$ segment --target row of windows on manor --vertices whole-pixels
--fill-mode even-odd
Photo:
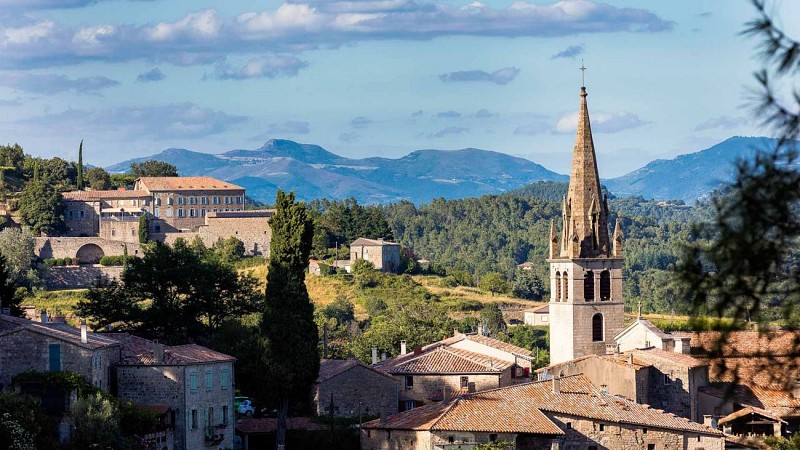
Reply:
[[[222,405],[219,410],[219,418],[215,414],[215,410],[213,406],[208,407],[204,416],[204,422],[203,429],[206,435],[211,435],[216,434],[217,427],[222,426],[227,426],[230,422],[231,411],[229,411],[228,405]],[[211,369],[206,369],[204,373],[204,381],[203,386],[206,392],[211,392],[215,386],[214,373]],[[219,370],[219,385],[221,390],[228,390],[231,385],[229,377],[229,372],[227,367]],[[189,372],[189,388],[192,393],[196,393],[200,390],[199,381],[199,375],[196,369]],[[197,430],[199,427],[199,415],[197,409],[192,409],[188,415],[188,427],[192,430]]]
[[[554,298],[555,301],[566,301],[569,297],[569,274],[565,271],[563,274],[557,271],[555,275],[556,285],[556,292]],[[608,301],[611,297],[611,284],[610,273],[607,269],[600,272],[599,281],[600,301]],[[595,275],[593,271],[587,271],[584,275],[584,301],[595,301]]]
[[[199,210],[195,208],[190,208],[186,209],[182,208],[177,208],[174,213],[174,216],[179,218],[190,217],[205,217],[207,212],[207,208],[203,208]],[[242,211],[242,208],[215,208],[212,212],[229,211]],[[157,217],[161,217],[161,213],[160,208],[154,208],[153,216]],[[167,208],[165,217],[173,217],[173,208]]]
[[[177,198],[177,204],[181,205],[185,204],[194,205],[198,204],[198,198],[199,200],[199,204],[204,205],[211,204],[215,205],[222,204],[242,204],[244,200],[243,196],[213,196],[209,197],[203,196],[199,197],[195,196],[171,196],[166,199],[167,201],[167,205],[171,205],[175,204]],[[155,205],[159,207],[162,203],[162,198],[158,197],[155,200]]]

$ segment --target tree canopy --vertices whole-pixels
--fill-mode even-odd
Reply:
[[[132,163],[130,166],[131,174],[134,178],[147,177],[175,177],[179,176],[176,166],[163,161],[153,160],[147,160],[139,163]]]
[[[60,232],[64,227],[64,206],[62,197],[58,190],[50,183],[46,181],[34,181],[29,183],[22,192],[19,204],[19,212],[23,223],[36,233],[43,233],[48,234]]]

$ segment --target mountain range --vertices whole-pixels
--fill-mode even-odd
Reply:
[[[330,152],[320,146],[273,138],[256,150],[238,149],[215,155],[183,149],[172,148],[150,156],[128,160],[106,168],[111,173],[127,172],[131,163],[154,159],[174,164],[182,176],[209,176],[232,182],[246,188],[249,198],[271,204],[278,189],[295,191],[299,199],[330,198],[340,199],[354,197],[361,203],[388,203],[404,200],[420,203],[436,198],[462,198],[502,193],[539,181],[568,181],[568,176],[551,171],[534,162],[502,153],[472,148],[450,151],[429,149],[414,151],[398,159],[374,157],[361,159],[345,158]],[[638,195],[659,200],[678,199],[690,203],[705,196],[733,178],[735,159],[753,155],[756,150],[774,146],[775,139],[757,137],[733,137],[707,149],[668,160],[655,160],[641,168],[620,177],[603,180],[603,184],[615,195]]]

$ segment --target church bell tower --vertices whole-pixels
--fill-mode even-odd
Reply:
[[[580,93],[580,108],[568,191],[562,202],[562,229],[557,234],[555,224],[551,222],[549,253],[551,296],[549,311],[551,365],[591,354],[605,354],[607,347],[614,345],[614,337],[623,329],[624,305],[622,294],[622,237],[618,221],[610,239],[609,232],[607,199],[601,190],[587,104],[587,93],[584,85]]]

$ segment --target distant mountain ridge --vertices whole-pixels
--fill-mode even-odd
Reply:
[[[237,149],[216,155],[188,150],[171,148],[154,155],[121,162],[106,168],[111,172],[125,172],[133,162],[155,159],[174,164],[183,176],[211,176],[238,184],[246,188],[250,197],[268,203],[273,202],[277,189],[294,190],[300,199],[329,198],[341,199],[352,197],[363,203],[387,203],[405,200],[420,203],[441,197],[451,199],[503,193],[540,181],[566,182],[568,176],[551,171],[532,161],[492,151],[470,148],[459,150],[417,150],[397,159],[377,157],[350,159],[332,153],[320,146],[273,138],[256,150]],[[776,140],[769,138],[736,136],[699,152],[681,155],[669,160],[655,160],[641,168],[620,177],[603,180],[603,184],[616,196],[638,195],[659,200],[681,199],[690,204],[733,179],[735,169],[733,163],[738,158],[751,156],[757,151],[774,147]]]
[[[388,203],[406,199],[415,203],[427,202],[434,198],[463,198],[504,192],[538,181],[566,181],[567,177],[549,170],[538,164],[525,159],[487,150],[467,149],[450,151],[436,150],[418,150],[398,159],[374,157],[362,159],[345,158],[328,151],[320,146],[273,138],[257,150],[237,149],[215,155],[183,149],[168,149],[154,155],[121,162],[106,168],[111,172],[126,172],[131,163],[154,159],[174,164],[182,176],[210,176],[239,184],[246,188],[250,197],[268,204],[274,200],[277,189],[294,190],[300,199],[307,200],[324,197],[339,199],[353,197],[364,203]]]

